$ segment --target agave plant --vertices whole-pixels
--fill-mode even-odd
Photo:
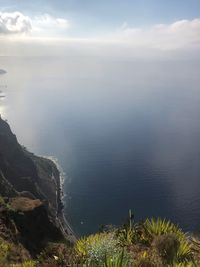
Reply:
[[[191,260],[192,260],[192,256],[193,256],[191,243],[187,242],[189,241],[185,239],[181,239],[183,240],[180,240],[180,243],[178,248],[176,258],[177,256],[177,262],[187,262]]]
[[[180,239],[185,239],[186,236],[180,228],[176,225],[165,219],[158,218],[158,219],[153,218],[151,219],[147,219],[144,223],[143,225],[146,232],[146,234],[148,234],[150,238],[156,236],[158,236],[166,234],[176,234],[176,236]]]
[[[162,237],[164,238],[162,243],[166,246],[167,246],[166,242],[170,240],[169,238],[174,236],[174,241],[177,240],[174,244],[175,245],[171,244],[171,249],[168,245],[168,250],[169,248],[172,253],[172,256],[174,256],[170,259],[178,264],[180,264],[179,263],[184,265],[185,264],[192,261],[193,259],[192,247],[186,234],[176,225],[168,221],[159,218],[157,219],[147,219],[144,223],[144,228],[146,232],[147,238],[149,238],[149,243],[156,240],[156,237]],[[167,254],[165,258],[171,258]],[[194,264],[193,262],[193,266],[195,266]],[[158,246],[157,249],[159,250]]]

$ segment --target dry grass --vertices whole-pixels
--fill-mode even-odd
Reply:
[[[19,211],[27,211],[32,210],[37,207],[38,207],[43,204],[42,203],[39,199],[34,200],[24,197],[19,197],[15,198],[12,198],[10,202],[10,205],[12,209]]]

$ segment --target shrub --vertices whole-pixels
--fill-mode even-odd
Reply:
[[[111,257],[105,257],[105,259],[104,260],[100,262],[96,262],[88,260],[84,262],[77,265],[72,265],[71,267],[105,267],[126,267],[130,266],[129,263],[129,258],[128,258],[124,255],[124,251],[123,251],[117,255],[114,256],[116,257],[109,256]]]
[[[161,259],[160,259],[156,253],[152,250],[153,251],[146,251],[141,254],[137,255],[137,257],[134,262],[133,266],[136,267],[161,267],[162,265]]]
[[[179,238],[184,238],[185,236],[185,235],[178,226],[174,224],[169,221],[163,220],[159,218],[158,219],[152,218],[153,219],[148,219],[143,223],[145,231],[146,229],[146,234],[151,238],[155,237],[153,236],[158,236],[166,234],[171,234],[175,233]]]
[[[0,266],[5,266],[7,261],[7,257],[9,249],[9,245],[7,243],[3,242],[0,240]]]
[[[2,196],[0,196],[0,206],[5,205],[5,202]]]
[[[189,262],[185,263],[173,263],[172,265],[168,265],[168,267],[173,267],[171,266],[176,267],[196,267],[200,266],[193,263],[195,262]]]
[[[143,228],[142,224],[134,222],[134,215],[130,209],[129,211],[129,217],[127,223],[125,224],[120,228],[116,230],[116,235],[118,239],[121,246],[128,246],[135,243],[142,242],[143,242]]]
[[[150,244],[153,240],[153,243],[163,260],[168,263],[174,261],[178,263],[182,263],[189,262],[193,258],[191,246],[190,242],[189,242],[186,234],[176,225],[168,221],[159,218],[157,219],[148,219],[144,222],[144,226],[146,237],[147,239]]]
[[[39,264],[39,266],[46,267],[66,266],[68,266],[70,262],[73,262],[74,260],[74,254],[71,247],[69,247],[65,244],[61,243],[49,243],[46,247],[40,254],[37,259]]]
[[[113,258],[114,257],[111,257],[107,259],[106,258],[103,266],[106,267],[128,267],[129,263],[129,260],[127,256],[125,258],[124,256],[124,252],[123,250],[120,254]]]
[[[165,263],[169,263],[173,262],[175,257],[176,257],[177,253],[180,243],[176,235],[174,234],[164,234],[166,235],[158,236],[156,237],[153,242],[153,246],[154,246]]]
[[[173,262],[181,263],[185,263],[191,261],[193,258],[191,247],[191,245],[187,239],[185,238],[181,238],[174,233],[172,234],[167,234],[155,237],[153,242],[153,246],[155,247],[159,254],[165,264],[169,264]]]
[[[98,262],[102,262],[105,258],[106,257],[113,257],[119,253],[118,242],[114,235],[114,233],[97,233],[99,234],[92,235],[88,237],[78,240],[75,246],[75,249],[78,255],[82,257],[91,261]]]
[[[36,267],[36,262],[32,261],[28,261],[20,264],[13,264],[9,266],[11,267]]]

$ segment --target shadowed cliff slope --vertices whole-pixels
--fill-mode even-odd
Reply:
[[[1,186],[0,193],[3,195],[8,196],[8,190],[10,195],[15,196],[17,193],[34,198],[38,198],[42,200],[47,200],[54,214],[58,208],[59,203],[60,185],[59,173],[54,163],[51,161],[45,158],[38,157],[28,151],[18,143],[16,136],[12,133],[8,123],[0,118],[0,182]]]
[[[0,201],[0,239],[4,240],[10,244],[18,251],[24,250],[24,254],[18,253],[22,260],[38,254],[42,251],[49,242],[56,242],[68,239],[72,239],[71,235],[68,234],[62,221],[62,209],[60,183],[60,174],[55,164],[50,160],[42,157],[38,157],[28,151],[18,143],[16,136],[12,132],[8,123],[0,118]]]

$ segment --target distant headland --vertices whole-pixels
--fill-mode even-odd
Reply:
[[[0,69],[0,75],[6,74],[8,72],[6,70],[2,69]]]

